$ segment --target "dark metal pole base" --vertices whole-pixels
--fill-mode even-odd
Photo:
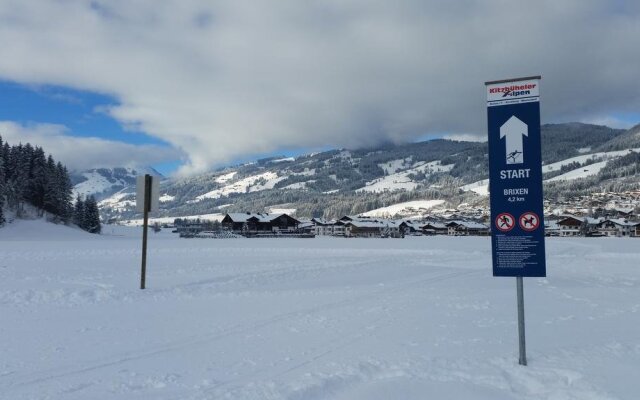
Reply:
[[[527,365],[526,351],[525,332],[524,302],[523,295],[523,277],[519,276],[515,278],[517,278],[517,298],[518,320],[519,348],[519,364],[525,366]]]

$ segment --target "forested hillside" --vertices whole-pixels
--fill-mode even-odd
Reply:
[[[272,157],[195,176],[164,180],[162,188],[160,216],[180,216],[226,212],[265,211],[272,209],[296,209],[297,215],[335,217],[346,214],[354,214],[413,200],[446,200],[446,206],[454,207],[462,203],[475,207],[486,207],[488,168],[487,143],[438,139],[423,142],[398,145],[391,144],[370,148],[333,150],[294,157]],[[603,190],[628,190],[638,187],[637,150],[640,146],[639,127],[627,131],[580,123],[545,124],[541,127],[545,188],[545,196],[553,201],[571,192],[584,193]],[[127,187],[100,203],[106,218],[132,218],[137,215],[133,207],[136,198],[132,187]]]
[[[47,155],[42,148],[28,143],[11,146],[0,138],[0,226],[5,225],[9,218],[42,217],[46,215],[50,221],[63,224],[75,223],[83,229],[96,233],[100,231],[99,213],[95,199],[90,196],[86,200],[79,198],[74,209],[72,194],[73,187],[66,167],[61,163],[56,161],[51,154]]]

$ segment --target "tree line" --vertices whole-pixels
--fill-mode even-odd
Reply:
[[[0,135],[0,227],[6,222],[5,211],[13,213],[19,218],[25,217],[27,213],[27,205],[34,207],[39,218],[45,215],[53,222],[67,224],[74,223],[83,229],[93,233],[100,233],[100,223],[98,207],[95,199],[91,196],[85,200],[78,197],[74,206],[72,195],[72,185],[67,168],[60,161],[56,162],[52,155],[47,155],[41,147],[33,146],[29,143],[12,146],[5,142]]]

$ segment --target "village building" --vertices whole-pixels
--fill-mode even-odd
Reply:
[[[558,220],[551,219],[547,219],[545,218],[544,224],[545,236],[560,236],[561,227],[558,223]]]
[[[480,223],[472,221],[462,221],[458,220],[456,221],[452,221],[446,224],[446,226],[448,229],[448,235],[453,236],[486,236],[490,235],[490,229],[487,225]]]
[[[449,230],[446,224],[441,222],[428,222],[423,224],[421,228],[423,232],[423,234],[428,235],[447,235]]]
[[[240,234],[246,235],[267,234],[277,234],[296,233],[300,222],[296,219],[286,214],[280,213],[275,214],[263,213],[248,213],[232,213],[226,214],[221,223],[224,229]]]
[[[298,223],[297,231],[302,234],[315,235],[313,236],[317,235],[316,233],[315,224],[310,220],[299,220],[299,225]]]
[[[634,222],[620,218],[616,219],[608,219],[603,221],[596,225],[596,231],[604,236],[613,237],[628,237],[637,236],[640,226],[640,222]]]
[[[380,238],[387,238],[385,237],[397,238],[404,237],[403,233],[400,230],[400,224],[394,221],[389,221],[373,219],[358,219],[344,222],[345,233],[344,234],[345,237],[366,237],[371,238],[375,237]]]
[[[344,237],[346,232],[345,224],[343,221],[339,220],[335,222],[333,226],[333,236],[337,236]]]
[[[604,220],[602,218],[580,217],[569,215],[559,220],[557,223],[560,228],[559,232],[561,237],[567,237],[584,236],[596,231],[596,226]]]
[[[405,221],[401,221],[399,224],[400,230],[406,235],[422,235],[423,233],[422,228],[422,224],[416,221],[407,220]]]
[[[314,231],[315,235],[322,236],[327,236],[334,235],[334,231],[335,221],[329,221],[322,218],[312,218],[311,221],[314,226]]]

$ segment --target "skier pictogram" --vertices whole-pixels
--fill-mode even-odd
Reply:
[[[500,138],[505,138],[506,162],[508,164],[520,164],[524,163],[523,136],[528,136],[528,125],[514,115],[513,114],[500,128]]]
[[[514,228],[515,223],[515,219],[511,214],[507,213],[502,213],[497,216],[495,221],[495,225],[497,229],[503,232],[507,232]]]
[[[533,231],[539,227],[540,219],[535,213],[531,212],[526,212],[520,216],[519,220],[519,224],[522,229],[529,232]]]
[[[516,159],[519,157],[517,156],[523,153],[521,151],[515,150],[507,155],[507,163],[512,164],[516,163]]]

